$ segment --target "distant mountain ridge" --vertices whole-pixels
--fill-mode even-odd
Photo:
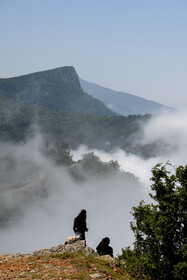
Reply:
[[[38,72],[16,77],[4,79],[0,79],[0,109],[7,107],[17,107],[25,105],[32,105],[53,110],[71,113],[78,113],[99,116],[114,116],[116,114],[105,106],[102,102],[95,98],[94,98],[83,91],[80,85],[79,78],[75,70],[71,65],[50,70]]]
[[[118,92],[98,85],[93,83],[91,83],[80,78],[79,78],[81,86],[85,92],[94,97],[97,98],[103,102],[108,108],[117,113],[124,116],[142,114],[140,115],[149,114],[155,114],[160,112],[161,111],[165,110],[169,110],[173,109],[169,107],[156,102],[144,99],[135,95],[130,94],[123,92]]]
[[[143,126],[151,117],[151,115],[141,115],[136,114],[128,116],[122,116],[108,109],[102,102],[97,99],[92,97],[81,88],[78,75],[73,67],[69,66],[11,78],[0,79],[0,141],[6,142],[10,141],[19,143],[33,136],[35,131],[39,130],[44,138],[53,141],[62,141],[69,144],[70,149],[76,149],[81,145],[85,145],[90,148],[95,148],[109,151],[118,147],[128,152],[132,152],[147,157],[152,153],[153,149],[148,147],[143,148],[136,145],[134,146],[132,139],[136,138],[138,133],[141,135]]]
[[[16,77],[8,78],[0,78],[0,109],[2,112],[6,109],[11,110],[18,110],[20,106],[29,105],[35,106],[51,110],[61,111],[71,113],[85,114],[97,116],[113,116],[119,114],[123,116],[134,115],[155,114],[162,110],[171,110],[171,108],[155,102],[130,94],[123,92],[119,92],[91,83],[80,78],[72,66],[67,66],[54,69],[43,71],[33,73]]]

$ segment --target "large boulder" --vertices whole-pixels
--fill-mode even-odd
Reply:
[[[49,249],[41,249],[33,252],[32,255],[45,255],[53,253],[57,253],[72,252],[81,251],[86,255],[97,255],[97,253],[95,253],[94,249],[91,248],[86,246],[86,242],[85,240],[81,240],[79,236],[72,236],[67,238],[64,244],[62,244],[52,247]]]

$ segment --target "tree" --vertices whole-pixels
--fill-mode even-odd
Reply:
[[[99,157],[97,156],[92,152],[91,153],[85,154],[83,156],[82,160],[78,161],[80,162],[83,168],[87,173],[100,175],[104,175],[113,174],[118,171],[120,171],[120,167],[117,161],[113,161],[105,162],[101,161]]]
[[[62,141],[56,141],[53,143],[49,143],[48,140],[43,148],[44,155],[45,154],[54,161],[55,164],[61,166],[61,165],[70,166],[73,162],[72,156],[69,149],[68,144]]]
[[[132,272],[137,275],[146,275],[148,279],[161,280],[187,279],[187,212],[187,166],[180,166],[175,169],[175,174],[171,175],[170,171],[167,170],[169,163],[167,165],[157,164],[152,170],[153,175],[151,179],[153,182],[151,188],[153,192],[149,196],[154,200],[154,204],[145,204],[142,200],[138,207],[133,207],[133,212],[134,222],[131,222],[131,227],[135,236],[134,248],[131,251],[130,247],[122,250],[122,254],[118,259],[125,259],[127,267]]]

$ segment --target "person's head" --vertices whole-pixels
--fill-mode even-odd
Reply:
[[[109,245],[110,241],[111,240],[107,237],[106,237],[102,239],[102,241],[105,245]]]
[[[82,218],[85,218],[86,220],[86,210],[84,209],[82,209],[78,216]]]

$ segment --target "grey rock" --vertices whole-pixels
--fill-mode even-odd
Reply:
[[[95,257],[99,255],[94,251],[94,249],[90,247],[86,247],[82,249],[82,252],[87,256],[94,256]]]
[[[40,255],[45,255],[58,253],[71,252],[82,251],[85,256],[92,256],[96,257],[101,258],[110,262],[115,262],[114,258],[108,255],[101,256],[97,253],[95,252],[93,248],[86,246],[86,242],[85,240],[81,240],[79,236],[72,236],[67,238],[64,244],[60,244],[56,246],[54,246],[49,249],[41,249],[33,252],[31,255],[37,256]]]
[[[79,236],[71,236],[67,238],[65,242],[65,246],[67,244],[72,244],[78,241],[79,240],[81,240],[81,237]]]
[[[85,250],[85,254],[89,255],[89,251],[91,255],[91,252],[92,254],[94,250],[91,248],[89,249],[84,249],[90,247],[86,247],[86,241],[84,240],[80,240],[80,237],[76,236],[77,237],[73,236],[74,237],[69,237],[65,242],[65,244],[61,244],[50,248],[51,249],[41,249],[33,252],[32,255],[45,255],[53,253],[54,253],[73,252],[82,250],[83,251]]]
[[[100,279],[104,277],[99,273],[96,273],[89,276],[93,279]]]
[[[99,258],[106,260],[110,262],[115,262],[115,259],[109,255],[103,255],[98,257],[101,257]]]

